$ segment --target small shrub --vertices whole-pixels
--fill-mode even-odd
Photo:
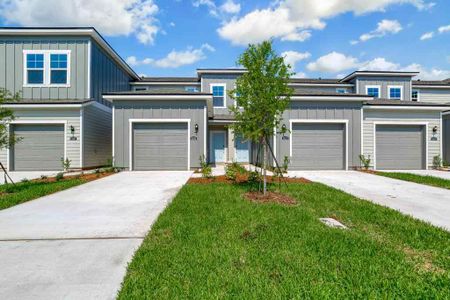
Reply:
[[[211,178],[212,176],[212,169],[211,167],[206,161],[205,155],[201,155],[199,159],[200,160],[201,172],[203,178]]]
[[[106,163],[106,167],[113,167],[113,158],[108,158]]]
[[[58,181],[59,181],[63,179],[64,177],[64,173],[63,172],[59,172],[59,174],[58,172],[55,178],[57,182]]]
[[[287,173],[289,164],[290,164],[290,160],[288,156],[284,156],[282,167],[283,173]]]
[[[94,173],[97,174],[101,173],[100,172],[100,169],[95,169]]]
[[[432,160],[433,168],[433,169],[437,169],[441,168],[442,164],[442,159],[440,155],[437,155],[433,157],[433,162]]]
[[[233,162],[229,165],[230,167],[235,169],[236,173],[243,174],[247,173],[247,171],[243,166],[236,162]]]
[[[225,177],[229,180],[236,182],[237,176],[237,171],[235,167],[234,168],[232,164],[227,164],[225,167]]]
[[[47,180],[48,178],[48,176],[46,175],[41,175],[40,178],[42,180]]]
[[[21,181],[22,183],[26,183],[30,181],[28,180],[30,179],[25,178],[21,179]]]
[[[71,159],[70,161],[67,157],[65,160],[62,158],[61,159],[62,166],[64,171],[66,171],[70,168],[71,164]]]
[[[443,167],[448,167],[449,165],[449,163],[445,160],[444,159],[442,163]]]
[[[359,158],[361,162],[361,163],[365,170],[368,170],[370,166],[371,162],[370,154],[367,158],[362,154],[360,156],[359,154]]]
[[[260,173],[256,171],[252,171],[250,172],[249,173],[248,178],[248,182],[251,183],[257,183],[261,181],[261,179],[262,179],[260,174],[258,174]]]

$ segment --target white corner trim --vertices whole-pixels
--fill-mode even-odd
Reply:
[[[444,159],[443,154],[443,122],[442,111],[440,114],[439,135],[440,143],[440,157],[442,161]]]
[[[361,145],[360,153],[361,155],[365,155],[364,150],[364,107],[361,107],[360,118],[361,118],[360,123],[361,123],[360,126],[360,147]]]
[[[187,132],[187,140],[188,150],[187,157],[188,155],[187,164],[187,170],[190,170],[190,150],[191,146],[190,139],[191,132],[190,127],[191,119],[129,119],[129,170],[132,171],[133,169],[133,124],[136,123],[187,123],[188,127]]]
[[[408,126],[409,125],[413,126],[417,125],[426,127],[425,128],[425,147],[426,151],[425,152],[425,169],[428,169],[428,128],[429,122],[423,121],[410,121],[404,120],[406,121],[373,121],[373,166],[374,170],[377,170],[376,159],[376,131],[377,125],[404,125]]]
[[[208,122],[207,113],[207,108],[205,105],[204,110],[204,138],[203,145],[204,143],[203,151],[205,159],[205,161],[208,161],[207,146],[207,120]]]
[[[84,122],[83,115],[84,111],[83,110],[83,106],[80,110],[80,123],[79,127],[80,143],[80,168],[83,168],[83,158],[84,154],[83,141],[83,120]]]
[[[88,44],[88,48],[87,65],[87,84],[86,82],[87,90],[87,98],[90,99],[91,97],[91,80],[92,76],[91,71],[92,70],[91,65],[92,47],[92,43],[90,39],[89,38]]]
[[[388,85],[387,88],[387,93],[388,99],[399,100],[404,100],[404,95],[403,86],[401,85]],[[399,88],[400,90],[401,96],[400,94],[400,99],[395,98],[391,98],[390,91],[390,90],[394,88]]]
[[[382,94],[381,96],[382,92],[381,94],[381,85],[366,85],[365,88],[365,94],[368,95],[368,89],[371,88],[377,88],[378,90],[378,97],[374,97],[375,99],[377,98],[381,98]]]
[[[34,50],[26,49],[22,50],[23,54],[23,87],[56,87],[54,88],[62,87],[69,88],[71,80],[70,76],[71,72],[71,50]],[[28,84],[28,80],[27,75],[28,75],[27,68],[27,54],[44,54],[43,77],[43,84]],[[50,82],[51,78],[51,71],[52,69],[50,63],[50,54],[67,54],[67,68],[65,69],[67,73],[67,82],[64,84],[53,84]]]
[[[349,145],[348,130],[349,120],[347,119],[290,119],[289,122],[290,135],[289,140],[289,150],[290,156],[291,158],[293,154],[292,147],[292,128],[294,123],[302,123],[309,124],[307,123],[330,124],[345,124],[345,170],[348,170],[349,160],[348,156],[349,152]]]
[[[115,165],[115,107],[113,103],[112,110],[112,161],[114,167]]]
[[[213,108],[226,108],[227,106],[227,90],[226,83],[211,83],[210,86],[210,93],[213,94],[213,87],[219,86],[224,88],[224,98],[223,105],[225,106],[214,106],[214,102],[213,104]],[[211,97],[214,98],[214,96]]]
[[[275,161],[277,157],[277,129],[278,128],[274,127],[273,145],[273,152],[274,156],[273,167],[276,167],[276,163]]]
[[[31,124],[29,125],[38,124],[63,124],[64,126],[64,155],[63,159],[66,160],[67,156],[67,120],[16,120],[9,122],[7,125],[7,131],[9,134],[10,130],[10,125],[21,124]],[[10,153],[10,148],[7,148],[7,171],[11,171],[10,166],[11,168]]]

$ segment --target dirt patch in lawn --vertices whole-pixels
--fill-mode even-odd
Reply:
[[[286,205],[296,205],[297,201],[291,197],[284,194],[279,193],[275,192],[267,192],[265,195],[259,192],[248,192],[244,194],[244,198],[250,201],[258,203],[276,203]]]
[[[245,174],[238,174],[235,181],[227,179],[225,175],[210,177],[212,178],[194,177],[190,178],[188,181],[189,184],[199,184],[222,183],[226,183],[230,184],[237,183],[248,183],[248,176]],[[283,178],[280,182],[291,183],[311,183],[311,181],[307,179],[303,178]],[[268,183],[279,183],[279,178],[268,177],[267,180]]]

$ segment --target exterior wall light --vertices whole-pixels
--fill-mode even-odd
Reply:
[[[75,129],[73,125],[70,125],[70,131],[73,136],[75,132]]]
[[[434,134],[435,133],[438,131],[438,126],[434,126],[432,130]]]
[[[199,129],[199,125],[197,124],[195,124],[194,128],[196,135],[198,133]]]

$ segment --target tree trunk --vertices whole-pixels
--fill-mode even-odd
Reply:
[[[265,195],[267,191],[267,169],[266,171],[267,165],[268,156],[267,153],[267,144],[265,139],[264,138],[263,147],[263,194]]]

